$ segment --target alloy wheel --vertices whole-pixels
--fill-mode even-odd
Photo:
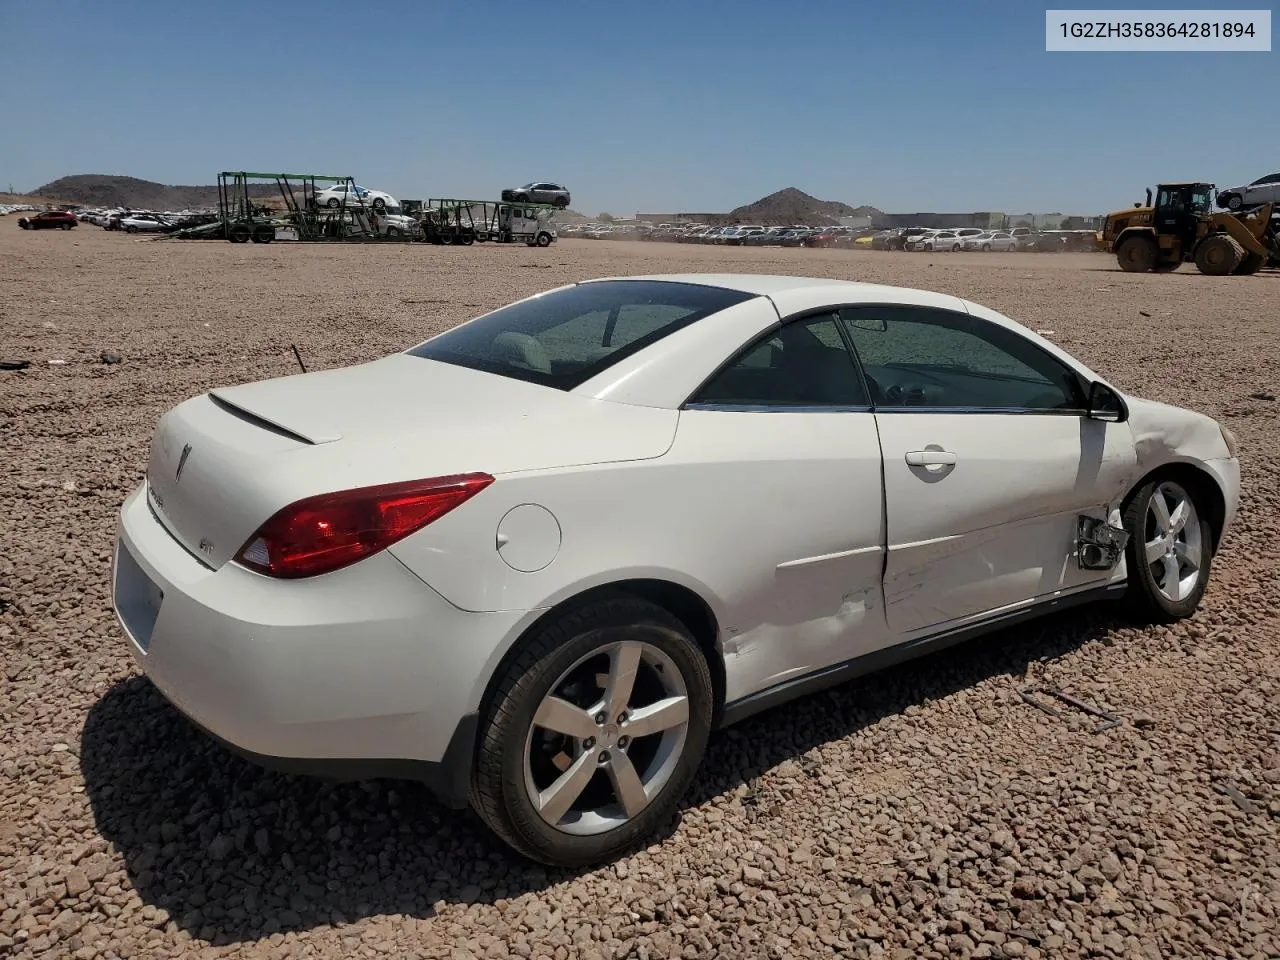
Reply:
[[[1199,580],[1204,556],[1204,546],[1200,521],[1192,499],[1185,489],[1171,480],[1159,484],[1153,492],[1146,511],[1146,535],[1144,539],[1144,554],[1154,584],[1161,595],[1171,602],[1180,603],[1193,593]]]
[[[577,661],[558,678],[538,706],[526,738],[524,753],[524,781],[529,801],[547,824],[566,833],[584,837],[612,831],[640,815],[663,789],[677,770],[689,730],[689,695],[684,678],[671,658],[656,646],[642,641],[620,641],[598,648]]]

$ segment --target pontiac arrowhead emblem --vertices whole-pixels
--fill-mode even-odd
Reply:
[[[180,481],[181,475],[192,449],[190,443],[184,445],[178,461],[175,477],[175,482]]]

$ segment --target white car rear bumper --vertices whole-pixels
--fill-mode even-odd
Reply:
[[[519,624],[521,613],[469,613],[452,606],[386,551],[349,567],[307,580],[277,581],[228,562],[215,571],[201,563],[171,536],[147,504],[144,483],[127,498],[121,510],[112,572],[114,605],[137,663],[166,698],[207,732],[263,765],[336,777],[401,776],[424,780],[456,807],[464,804],[480,681],[493,652]]]

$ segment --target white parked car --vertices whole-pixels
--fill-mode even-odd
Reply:
[[[646,839],[669,816],[695,775],[711,730],[792,698],[1000,627],[1081,603],[1119,597],[1136,616],[1167,623],[1193,614],[1206,588],[1212,559],[1238,508],[1239,466],[1231,432],[1206,415],[1124,395],[1059,347],[994,311],[949,295],[895,287],[782,276],[691,275],[592,280],[515,302],[376,362],[211,390],[177,405],[157,423],[145,479],[122,504],[113,567],[113,600],[133,655],[156,687],[197,724],[264,765],[341,775],[419,777],[455,808],[470,802],[497,835],[531,858],[558,865],[596,864]]]
[[[172,226],[171,222],[160,215],[136,213],[121,219],[120,224],[121,229],[129,233],[148,232],[159,232]]]
[[[926,240],[943,231],[933,228],[921,228],[909,230],[905,238],[904,250],[918,250],[923,249],[923,244]]]
[[[1280,173],[1274,173],[1257,179],[1247,185],[1226,188],[1217,194],[1216,201],[1219,206],[1237,212],[1245,207],[1257,206],[1264,204],[1280,204]]]
[[[387,208],[399,209],[400,205],[392,195],[381,191],[369,190],[359,185],[340,183],[316,192],[317,205],[335,208],[345,205],[349,207],[365,206],[380,210]]]
[[[948,252],[959,251],[963,242],[962,238],[953,231],[940,231],[924,236],[918,240],[914,249],[930,252]]]
[[[1017,249],[1017,242],[1010,233],[998,231],[987,231],[974,236],[967,237],[963,241],[963,249],[967,251],[972,250],[987,252],[996,251],[1005,252]]]

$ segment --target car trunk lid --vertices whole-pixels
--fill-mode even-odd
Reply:
[[[667,452],[674,437],[678,412],[597,400],[508,378],[399,353],[367,364],[217,389],[178,405],[160,420],[153,439],[147,473],[149,503],[160,521],[198,560],[215,569],[233,557],[264,521],[279,509],[305,496],[381,483],[479,471],[500,477],[504,473],[653,458]]]

